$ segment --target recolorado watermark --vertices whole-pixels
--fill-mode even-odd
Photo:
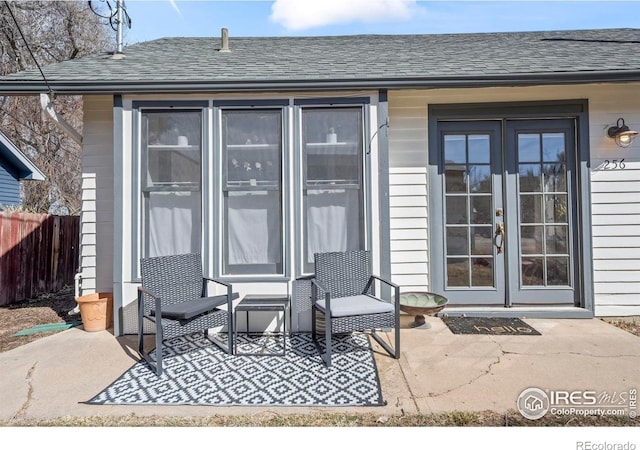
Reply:
[[[632,442],[606,442],[580,441],[576,441],[576,450],[636,450],[636,444]]]
[[[531,387],[522,391],[517,400],[517,408],[524,417],[531,420],[537,420],[548,414],[559,416],[571,415],[590,416],[627,416],[633,419],[637,417],[637,388],[632,388],[624,391],[568,390],[545,390],[535,387]],[[582,447],[586,450],[613,450],[617,447],[606,448]]]

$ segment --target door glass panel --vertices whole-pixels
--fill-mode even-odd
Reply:
[[[449,165],[445,169],[445,188],[447,193],[463,193],[467,191],[466,186],[467,180],[466,171],[466,167],[458,165],[457,166]]]
[[[466,196],[447,196],[446,203],[446,218],[447,224],[468,224],[467,201],[468,200]]]
[[[528,257],[526,258],[522,258],[522,284],[526,286],[544,286],[544,258],[538,257]]]
[[[469,166],[469,189],[471,193],[492,193],[491,170],[489,165],[480,165],[477,164]]]
[[[569,257],[547,257],[547,284],[556,286],[561,285],[569,285]]]
[[[469,258],[447,258],[447,286],[452,287],[467,287],[470,285],[469,280]]]
[[[444,148],[445,164],[449,164],[453,163],[458,164],[466,164],[467,160],[466,153],[466,135],[444,135]]]
[[[468,236],[468,227],[455,227],[457,228],[448,227],[446,235],[447,243],[447,254],[452,255],[469,255]]]
[[[519,164],[519,182],[520,192],[539,192],[542,190],[541,185],[541,164]]]
[[[570,286],[569,248],[568,186],[566,164],[565,133],[528,133],[518,135],[518,158],[520,210],[520,245],[522,285],[527,286]],[[530,194],[538,191],[541,194]]]
[[[568,226],[559,226],[546,226],[546,250],[547,254],[566,254],[568,250],[567,244],[568,234]]]
[[[535,162],[541,162],[540,145],[540,134],[518,134],[518,163]]]
[[[468,135],[469,159],[469,163],[481,163],[490,164],[490,140],[488,135]]]
[[[566,167],[564,163],[556,163],[552,164],[543,164],[543,183],[545,192],[567,192]]]
[[[493,253],[493,240],[492,227],[475,227],[471,227],[471,255],[480,255],[491,256]]]
[[[543,223],[542,204],[543,195],[520,195],[520,219],[522,223]]]
[[[522,254],[543,254],[543,226],[521,226],[521,250]]]
[[[453,134],[444,136],[445,182],[445,208],[447,271],[447,286],[459,287],[464,286],[494,286],[493,205],[492,191],[491,144],[489,134]],[[483,257],[468,258],[471,255]],[[476,226],[484,223],[488,226]]]
[[[494,285],[494,281],[493,258],[471,258],[471,281],[472,286],[485,287],[489,287]]]
[[[493,215],[492,201],[492,197],[483,195],[484,196],[472,196],[470,200],[471,200],[471,224],[491,224]]]
[[[565,138],[564,133],[542,133],[543,148],[543,160],[546,162],[566,162],[565,151]]]
[[[545,214],[547,223],[567,223],[567,194],[557,194],[555,195],[545,195]]]

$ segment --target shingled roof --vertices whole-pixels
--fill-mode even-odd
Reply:
[[[640,29],[605,29],[599,30],[420,35],[360,35],[313,37],[290,37],[230,38],[230,52],[220,52],[221,38],[165,38],[132,45],[125,48],[123,60],[108,54],[93,55],[44,67],[44,72],[54,91],[62,93],[121,92],[187,92],[230,90],[384,88],[520,85],[640,80]],[[48,90],[38,71],[32,70],[0,77],[0,93],[34,93]]]

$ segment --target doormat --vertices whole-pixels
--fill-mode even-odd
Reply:
[[[531,326],[518,318],[484,317],[443,317],[442,320],[454,334],[476,334],[499,335],[542,335]]]
[[[335,336],[333,341],[334,349],[331,368],[325,366],[309,334],[293,334],[286,337],[286,356],[230,356],[200,333],[178,337],[165,342],[167,352],[163,362],[163,373],[158,377],[144,360],[139,361],[107,388],[85,403],[92,404],[143,405],[269,406],[380,406],[386,404],[382,397],[378,372],[367,335],[361,334]],[[246,345],[252,337],[238,335],[238,346]]]

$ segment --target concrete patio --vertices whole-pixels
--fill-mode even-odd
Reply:
[[[265,411],[294,414],[328,412],[368,412],[382,415],[492,410],[500,412],[515,408],[517,398],[526,387],[537,387],[544,390],[588,390],[613,393],[640,387],[640,338],[597,319],[526,319],[542,336],[454,335],[439,318],[427,317],[432,329],[412,329],[407,326],[413,317],[402,315],[402,354],[400,360],[394,360],[374,346],[384,397],[388,404],[381,407],[342,407],[338,408],[276,407],[145,406],[88,405],[82,403],[101,391],[138,360],[134,336],[116,338],[108,331],[86,332],[81,328],[71,329],[0,354],[0,365],[3,375],[0,381],[0,419],[47,419],[65,416],[118,416],[135,415],[190,416],[253,414]]]

